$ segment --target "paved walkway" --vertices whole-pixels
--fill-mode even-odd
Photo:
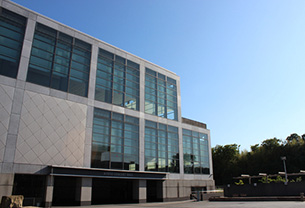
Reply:
[[[149,208],[168,208],[172,207],[179,208],[231,208],[305,208],[305,202],[289,201],[279,201],[257,202],[216,202],[202,201],[198,202],[190,201],[185,201],[181,202],[177,202],[157,203],[133,204],[126,204],[104,205],[96,205],[77,207],[72,207],[75,208],[130,208],[134,207]],[[56,208],[73,208],[71,207],[53,207]]]

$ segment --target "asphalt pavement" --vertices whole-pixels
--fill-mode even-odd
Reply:
[[[134,207],[149,208],[169,208],[173,207],[178,208],[231,208],[305,208],[305,202],[295,201],[268,201],[262,202],[264,201],[254,202],[240,202],[236,201],[232,202],[216,202],[202,201],[198,202],[192,201],[186,201],[180,202],[182,201],[178,202],[167,202],[153,203],[131,204],[122,204],[100,205],[96,205],[77,207],[53,207],[56,208],[130,208]]]

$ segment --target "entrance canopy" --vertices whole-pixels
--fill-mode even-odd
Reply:
[[[48,166],[49,170],[47,175],[58,176],[83,177],[96,178],[108,178],[129,179],[137,179],[156,180],[165,180],[168,173],[151,172],[129,171],[119,170],[115,170],[88,168],[69,167],[61,166]]]

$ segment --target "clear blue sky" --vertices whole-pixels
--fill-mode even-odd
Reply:
[[[241,145],[241,150],[245,149],[266,139],[276,137],[283,140],[292,133],[305,134],[305,0],[298,0],[208,0],[80,0],[13,0],[17,3],[60,22],[143,58],[178,74],[181,78],[182,116],[206,123],[211,131],[212,148],[218,144],[222,145],[236,143]]]

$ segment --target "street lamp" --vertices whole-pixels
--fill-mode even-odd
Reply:
[[[285,161],[286,161],[286,156],[281,157],[281,160],[283,160],[284,169],[285,173],[285,184],[286,186],[288,181],[287,178],[287,173]]]

